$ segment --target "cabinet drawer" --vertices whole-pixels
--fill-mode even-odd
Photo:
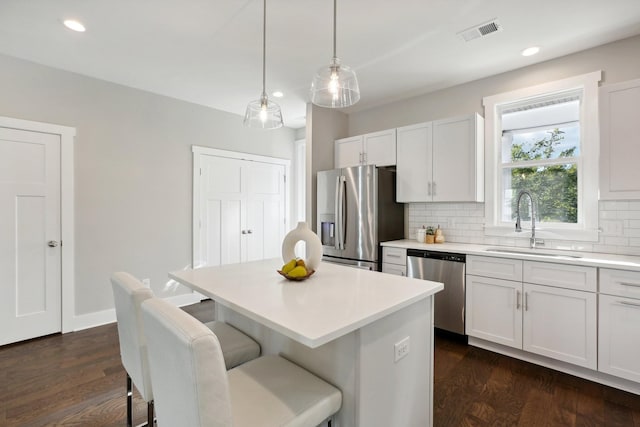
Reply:
[[[525,261],[523,268],[523,282],[530,283],[593,292],[597,292],[597,269],[594,267],[588,267],[541,262],[529,261]]]
[[[600,293],[623,296],[633,298],[640,299],[640,272],[627,271],[601,268],[599,269]]]
[[[494,257],[474,256],[467,256],[466,263],[466,270],[467,274],[509,280],[522,281],[522,261],[520,260]]]
[[[406,276],[406,266],[404,265],[392,264],[387,263],[383,263],[382,266],[382,272],[401,276]]]
[[[402,248],[388,247],[383,247],[383,263],[394,264],[399,265],[406,266],[406,249]]]

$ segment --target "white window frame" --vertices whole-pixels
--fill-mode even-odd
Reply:
[[[576,90],[582,90],[580,113],[581,159],[578,169],[578,224],[546,226],[536,227],[536,237],[543,239],[587,241],[598,241],[598,166],[599,146],[598,85],[602,75],[601,70],[590,73],[490,96],[484,98],[485,118],[485,235],[503,237],[529,239],[529,233],[516,233],[513,225],[505,225],[500,217],[500,213],[501,163],[501,143],[502,137],[501,106],[536,98],[551,94]]]

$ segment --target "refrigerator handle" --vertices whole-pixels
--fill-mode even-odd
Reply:
[[[344,250],[345,229],[344,224],[345,219],[344,216],[344,183],[346,182],[346,178],[342,175],[337,177],[336,188],[336,223],[337,221],[336,227],[337,231],[336,236],[336,249],[340,250]]]
[[[335,202],[334,206],[335,212],[335,241],[334,246],[336,250],[340,250],[340,245],[341,239],[340,235],[341,227],[341,204],[340,189],[341,177],[340,175],[336,177],[335,192]]]

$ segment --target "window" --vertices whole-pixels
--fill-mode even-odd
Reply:
[[[597,240],[598,147],[599,143],[597,120],[597,90],[600,72],[585,75],[485,98],[486,134],[487,147],[485,163],[487,181],[485,234],[490,235],[529,238],[526,233],[515,233],[514,227],[517,197],[521,190],[528,190],[536,200],[537,236],[541,238],[580,240]],[[521,200],[520,213],[524,225],[531,220],[529,198]]]

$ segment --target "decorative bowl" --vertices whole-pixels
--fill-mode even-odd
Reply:
[[[315,270],[311,269],[313,270],[308,270],[308,272],[306,276],[292,277],[288,276],[287,274],[280,270],[277,270],[278,273],[284,277],[289,280],[296,281],[300,281],[304,280],[308,278],[315,273]]]

